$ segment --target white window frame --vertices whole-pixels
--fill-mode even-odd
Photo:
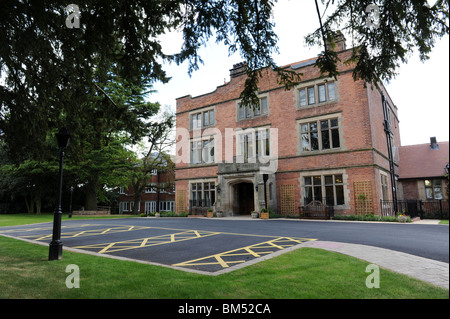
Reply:
[[[145,212],[146,214],[151,213],[157,212],[156,211],[156,201],[145,201]]]

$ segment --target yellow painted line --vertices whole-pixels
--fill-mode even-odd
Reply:
[[[214,257],[223,268],[225,268],[229,267],[227,263],[225,263],[223,259],[220,257],[220,253],[219,255],[214,255]]]
[[[112,247],[117,243],[111,243],[103,249],[98,252],[99,253],[101,254],[108,250],[108,249]]]
[[[83,234],[87,232],[86,231],[82,231],[82,232],[77,233],[71,237],[78,237],[78,236]]]
[[[50,235],[47,235],[40,237],[34,240],[41,240],[46,239],[52,237],[52,234],[48,234]],[[35,237],[33,236],[24,236],[27,237]]]
[[[247,247],[246,247],[243,249],[247,251],[247,252],[255,257],[261,257],[260,255],[254,252],[254,251]]]
[[[149,239],[150,238],[147,238],[143,240],[140,246],[141,247],[145,247],[145,246],[147,243]]]

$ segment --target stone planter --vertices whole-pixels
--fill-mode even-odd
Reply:
[[[155,217],[160,217],[160,213],[156,212],[158,213],[155,213]]]
[[[214,214],[212,211],[208,211],[207,214],[207,218],[211,218],[215,215]]]
[[[216,217],[220,218],[223,217],[223,212],[219,211],[221,212],[216,212]]]
[[[259,216],[260,215],[256,212],[252,212],[251,215],[251,216],[253,219],[257,219]]]

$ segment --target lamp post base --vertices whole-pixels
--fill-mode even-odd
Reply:
[[[59,241],[52,242],[54,241],[52,241],[49,246],[49,261],[56,260],[60,260],[62,257],[62,252],[63,244]]]

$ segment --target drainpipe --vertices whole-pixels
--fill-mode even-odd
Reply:
[[[395,172],[394,161],[392,151],[392,144],[390,124],[388,120],[388,104],[383,93],[382,96],[382,103],[384,119],[384,129],[386,136],[387,147],[388,151],[388,155],[390,171],[390,175],[392,190],[392,198],[394,210],[395,214],[398,212],[397,197],[397,193],[395,177]]]

